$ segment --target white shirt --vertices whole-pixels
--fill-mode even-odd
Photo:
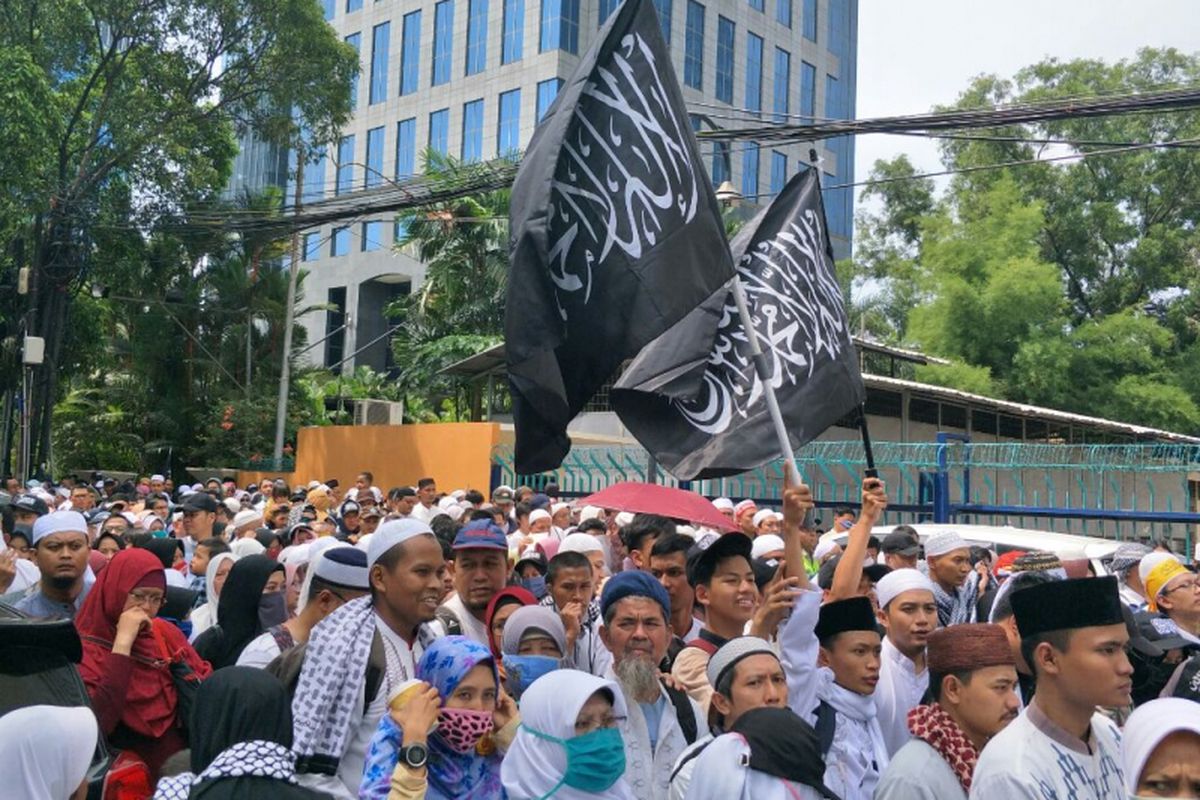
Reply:
[[[619,726],[625,744],[626,758],[625,780],[638,800],[667,800],[669,796],[669,781],[673,766],[688,745],[679,722],[674,705],[660,683],[659,696],[664,704],[657,732],[657,745],[652,751],[646,718],[639,703],[625,695],[627,715]],[[699,705],[688,697],[698,731],[703,729],[705,721]],[[620,685],[611,664],[604,677]]]
[[[1119,731],[1112,721],[1100,714],[1093,715],[1088,743],[1080,741],[1047,718],[1037,705],[1036,698],[1019,717],[988,742],[977,763],[970,793],[971,800],[991,800],[998,797],[1007,800],[1039,800],[1050,797],[1066,800],[1124,800],[1126,796],[1123,783],[1122,760]]]
[[[427,507],[419,501],[409,516],[414,519],[427,523],[435,516],[444,512],[436,505]]]
[[[254,639],[244,648],[235,665],[263,669],[280,655],[281,651],[273,635],[269,632],[265,632]]]
[[[912,739],[896,753],[882,776],[873,800],[967,800],[967,795],[953,770],[937,751],[922,739]]]
[[[459,595],[454,594],[441,605],[451,612],[459,621],[463,635],[480,644],[490,647],[488,636],[488,630],[486,624],[475,617],[466,607]]]
[[[918,674],[914,662],[898,650],[888,637],[883,637],[880,676],[875,695],[879,723],[889,755],[895,755],[911,737],[907,724],[907,716],[909,711],[919,705],[929,685],[929,674],[927,669]]]

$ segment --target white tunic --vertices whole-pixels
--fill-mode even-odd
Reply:
[[[920,704],[929,686],[928,669],[917,674],[915,663],[896,648],[889,638],[885,637],[882,642],[880,677],[875,694],[879,724],[889,756],[893,756],[912,738],[907,726],[908,711]]]
[[[923,740],[914,738],[902,747],[892,758],[880,781],[873,800],[967,800],[967,795],[953,770],[935,749]]]
[[[625,780],[638,800],[667,800],[669,793],[668,785],[673,766],[688,745],[678,720],[674,705],[660,684],[660,697],[665,703],[657,731],[657,747],[652,751],[646,718],[639,703],[631,697],[625,696],[627,716],[619,725],[625,745],[626,757]],[[689,698],[698,731],[703,730],[704,720],[699,705]],[[610,664],[605,678],[620,684]]]
[[[970,794],[971,800],[1020,800],[1024,798],[1031,800],[1121,800],[1125,798],[1121,757],[1120,733],[1112,721],[1100,714],[1092,715],[1089,742],[1082,742],[1053,722],[1040,709],[1035,698],[1025,711],[986,745],[977,763]]]
[[[265,632],[251,641],[243,650],[235,665],[262,669],[266,667],[277,657],[282,653],[274,636],[269,632]]]

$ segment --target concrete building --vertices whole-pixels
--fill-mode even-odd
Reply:
[[[361,52],[362,71],[355,88],[355,115],[338,142],[304,168],[303,193],[306,204],[380,188],[418,173],[426,147],[466,160],[487,160],[520,151],[600,27],[617,6],[617,0],[325,0],[326,18],[342,37]],[[699,130],[811,118],[853,118],[856,92],[857,0],[654,0],[694,125]],[[302,247],[306,278],[301,306],[323,304],[331,308],[301,316],[310,343],[328,337],[306,355],[311,363],[348,371],[361,364],[383,371],[392,365],[385,305],[419,287],[425,270],[415,258],[392,247],[398,232],[391,214],[342,221],[305,232]],[[808,158],[809,143],[784,146],[704,145],[705,162],[715,186],[728,179],[749,201],[766,202]],[[816,144],[827,186],[852,182],[855,149],[851,137]],[[853,190],[832,188],[826,197],[832,238],[839,258],[850,254]]]

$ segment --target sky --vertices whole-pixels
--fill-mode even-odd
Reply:
[[[928,112],[934,105],[952,102],[976,75],[992,73],[1008,78],[1021,68],[1051,56],[1063,60],[1094,58],[1112,61],[1133,57],[1140,47],[1174,47],[1188,53],[1200,53],[1200,3],[1195,0],[1010,0],[1001,3],[978,0],[859,0],[857,114],[859,118]],[[921,172],[941,169],[935,141],[906,136],[869,135],[856,137],[856,181],[866,180],[875,161],[906,153]]]

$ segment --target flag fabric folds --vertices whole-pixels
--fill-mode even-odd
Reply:
[[[733,276],[733,267],[717,202],[701,164],[699,150],[651,0],[626,0],[604,26],[536,130],[524,156],[512,190],[510,270],[505,325],[507,358],[516,432],[516,468],[523,473],[554,469],[569,450],[566,426],[624,361],[691,311]]]
[[[816,169],[809,169],[793,177],[774,201],[741,229],[730,246],[762,350],[772,365],[772,380],[794,451],[863,403],[865,391],[849,329],[841,288],[837,282]],[[611,392],[612,404],[625,425],[668,471],[682,479],[718,477],[751,469],[781,455],[742,324],[731,291],[725,286],[669,331],[647,346],[626,370]],[[706,334],[714,320],[718,326],[715,341]]]

